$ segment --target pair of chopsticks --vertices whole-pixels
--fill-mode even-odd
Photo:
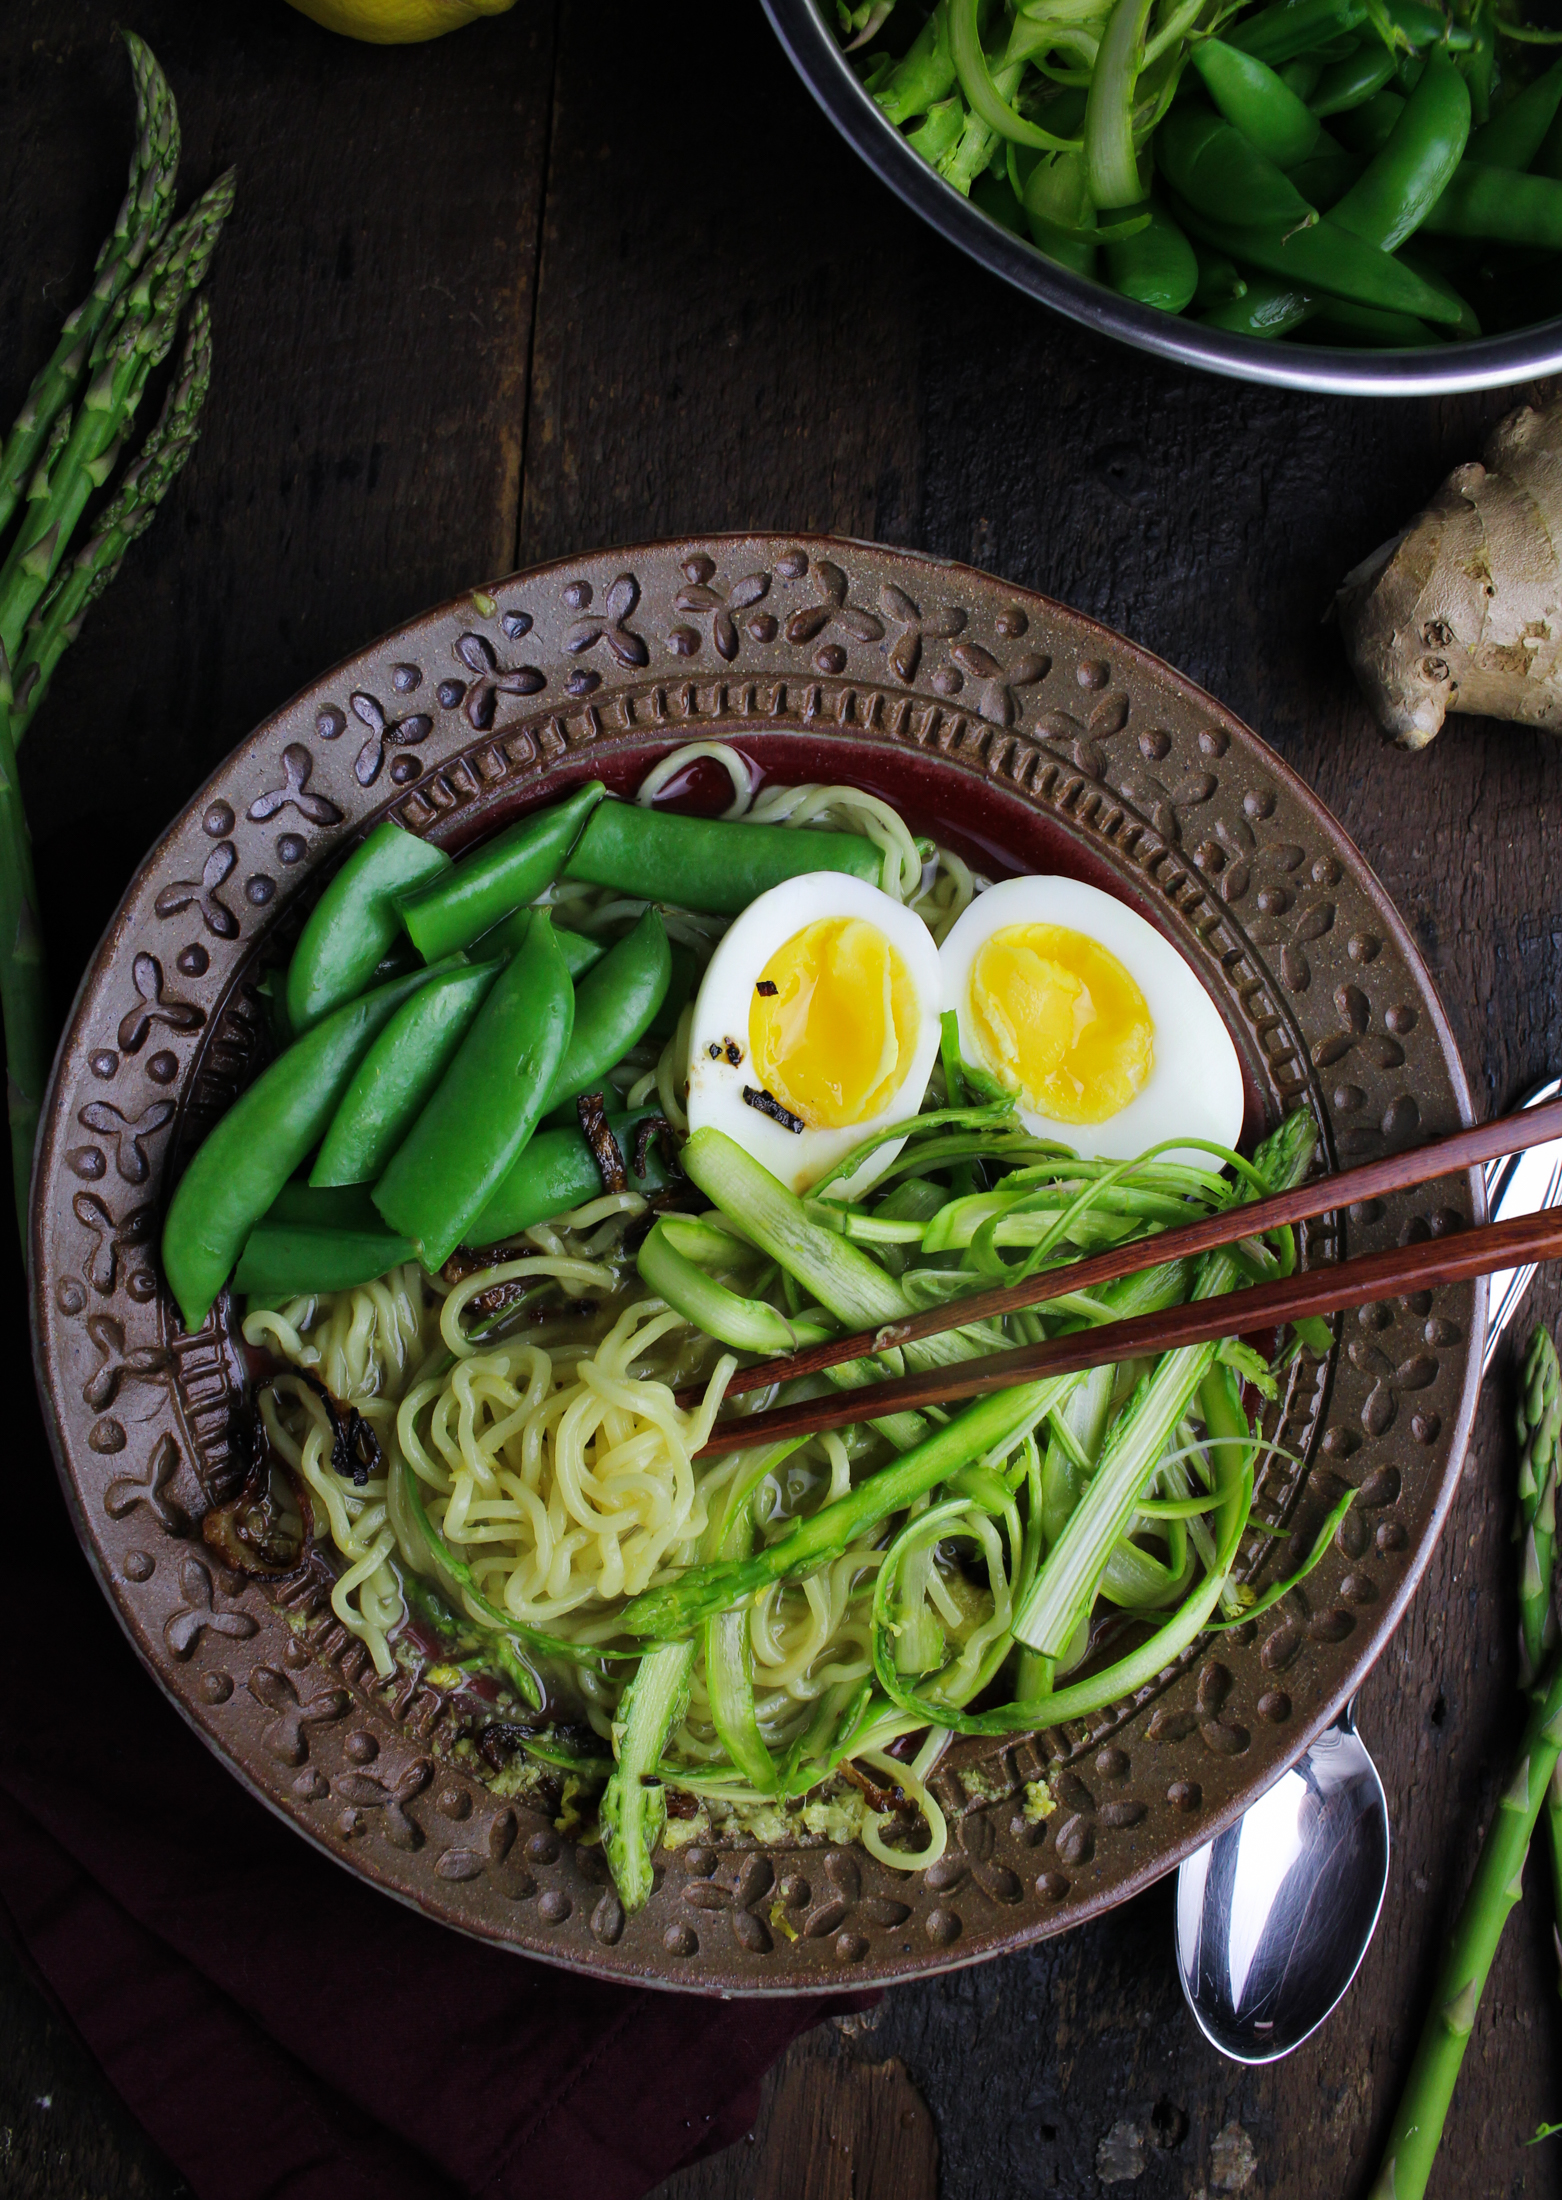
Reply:
[[[933,1404],[952,1404],[995,1389],[1242,1334],[1562,1256],[1562,1208],[1467,1230],[1292,1274],[1272,1282],[1032,1345],[718,1423],[700,1456],[816,1433]],[[1461,1172],[1562,1136],[1561,1098],[1295,1188],[1047,1270],[1016,1284],[988,1289],[868,1332],[842,1337],[741,1370],[727,1386],[728,1399],[981,1320],[1100,1286],[1144,1269],[1187,1258]]]

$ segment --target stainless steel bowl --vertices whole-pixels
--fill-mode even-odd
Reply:
[[[1343,394],[1382,396],[1443,393],[1519,383],[1562,369],[1562,317],[1502,336],[1405,352],[1373,352],[1256,340],[1201,327],[1197,322],[1140,305],[1053,263],[957,193],[910,147],[857,82],[830,23],[827,0],[762,0],[785,51],[827,115],[884,183],[946,239],[1004,280],[1086,327],[1175,361],[1242,380]]]

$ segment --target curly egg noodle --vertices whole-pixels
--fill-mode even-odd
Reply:
[[[337,1618],[365,1643],[382,1678],[416,1651],[397,1634],[408,1616],[407,1577],[433,1573],[409,1489],[463,1576],[435,1579],[439,1594],[492,1636],[501,1616],[597,1655],[548,1676],[551,1703],[563,1683],[575,1711],[606,1741],[638,1648],[618,1629],[625,1600],[677,1577],[736,1500],[749,1504],[762,1535],[850,1488],[853,1462],[840,1435],[826,1434],[779,1463],[742,1451],[695,1469],[733,1367],[685,1317],[645,1294],[622,1243],[648,1203],[630,1191],[608,1195],[525,1233],[501,1258],[453,1286],[410,1263],[358,1289],[248,1311],[245,1341],[316,1377],[337,1401],[357,1407],[377,1438],[385,1470],[358,1484],[332,1466],[332,1416],[312,1388],[279,1375],[260,1405],[274,1450],[300,1480],[341,1567],[331,1593]],[[745,1613],[760,1736],[782,1758],[824,1710],[838,1710],[872,1673],[870,1603],[882,1554],[871,1531],[818,1573],[756,1594]],[[754,800],[747,762],[722,744],[702,744],[664,760],[639,791],[645,801],[702,755],[726,768],[735,791],[729,815],[862,832],[882,850],[884,886],[942,938],[981,885],[956,855],[918,845],[889,805],[847,787],[775,787]],[[886,1863],[923,1867],[942,1851],[945,1825],[923,1779],[947,1737],[937,1729],[914,1767],[882,1755],[882,1745],[921,1723],[897,1714],[863,1733],[852,1749],[921,1805],[932,1839],[913,1853],[885,1845],[883,1822],[859,1810],[853,1829]],[[754,1800],[724,1762],[700,1659],[671,1752],[714,1808]],[[614,1075],[626,1105],[656,1095],[674,1127],[683,1128],[690,1011],[659,1052],[641,1048]],[[583,931],[619,932],[645,905],[563,880],[548,893],[560,919]],[[953,1643],[968,1639],[973,1659],[1008,1616],[1003,1583],[969,1610],[929,1571],[930,1590]],[[498,1287],[519,1289],[524,1327],[486,1342],[472,1303]],[[706,957],[725,928],[721,919],[670,910],[668,933]],[[682,1411],[673,1392],[705,1373],[700,1406]]]

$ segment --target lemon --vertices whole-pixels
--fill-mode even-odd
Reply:
[[[507,12],[515,0],[291,0],[291,4],[325,28],[363,41],[381,43],[419,42],[440,36],[479,17]]]

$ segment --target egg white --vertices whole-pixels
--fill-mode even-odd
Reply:
[[[708,1126],[722,1130],[796,1193],[806,1190],[867,1136],[918,1111],[939,1046],[942,997],[939,952],[922,920],[875,886],[831,870],[791,878],[760,896],[742,912],[717,946],[697,996],[691,1036],[688,1111],[691,1131]],[[884,934],[907,968],[917,1005],[916,1037],[908,1072],[884,1109],[862,1122],[836,1129],[805,1126],[801,1133],[790,1131],[742,1099],[743,1088],[759,1084],[749,1055],[749,1019],[757,982],[774,954],[809,924],[834,918],[862,918]],[[903,1139],[885,1143],[847,1179],[829,1186],[830,1198],[854,1198],[879,1178],[899,1151]],[[740,1058],[731,1060],[729,1042]]]
[[[957,1013],[962,1052],[972,1065],[996,1070],[983,1054],[970,1012],[970,978],[977,954],[993,932],[1029,923],[1064,926],[1085,935],[1119,959],[1145,998],[1153,1024],[1152,1067],[1144,1086],[1126,1106],[1097,1124],[1056,1121],[1017,1099],[1017,1112],[1032,1134],[1058,1140],[1083,1157],[1130,1158],[1169,1137],[1198,1137],[1235,1147],[1243,1122],[1246,1096],[1237,1051],[1213,1002],[1179,951],[1137,913],[1107,893],[1076,880],[1055,876],[1027,876],[1001,882],[975,898],[952,927],[940,951],[946,1005]],[[1211,1157],[1193,1148],[1169,1151],[1165,1159],[1212,1167]]]

